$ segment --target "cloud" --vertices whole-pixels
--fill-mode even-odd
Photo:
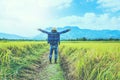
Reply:
[[[100,8],[103,8],[107,10],[108,11],[110,11],[115,12],[120,11],[120,1],[118,0],[97,0],[97,4],[98,3]]]
[[[53,14],[52,10],[57,9],[62,9],[70,7],[70,5],[72,1],[73,0],[0,0],[0,28],[1,26],[0,32],[4,32],[17,34],[31,36],[31,35],[35,35],[34,33],[38,34],[36,33],[38,32],[34,30],[38,28],[39,27],[44,27],[48,26],[50,21],[52,20],[50,19],[54,19],[54,12]],[[27,30],[29,31],[26,31]]]
[[[4,8],[4,12],[2,9],[1,13],[2,11],[4,15],[15,17],[21,19],[21,21],[25,22],[24,21],[28,22],[26,21],[30,22],[31,19],[31,22],[41,20],[39,21],[43,21],[49,19],[52,14],[51,10],[55,8],[57,9],[58,8],[64,8],[69,7],[71,2],[73,1],[71,0],[16,0],[18,1],[14,0],[2,0],[1,3],[2,1],[2,6],[0,6],[3,10]]]
[[[38,6],[46,8],[44,7],[48,8],[51,7],[64,8],[69,7],[72,2],[72,0],[40,0],[38,1],[40,5]]]
[[[86,0],[86,2],[91,2],[95,0],[93,0]]]
[[[93,29],[97,30],[106,29],[111,29],[112,30],[113,29],[118,30],[119,29],[120,31],[120,23],[119,25],[120,20],[120,16],[116,17],[110,17],[109,14],[105,14],[97,15],[93,13],[87,13],[83,16],[69,16],[61,18],[53,22],[53,24],[55,24],[57,26],[64,26],[68,25],[73,26],[79,26],[80,28],[87,29]]]
[[[70,7],[72,2],[75,2],[72,0],[0,0],[0,32],[14,33],[15,34],[28,36],[32,36],[40,33],[35,29],[40,28],[44,28],[52,26],[57,26],[61,27],[70,25],[71,26],[80,26],[80,28],[93,29],[119,29],[120,31],[120,23],[119,25],[120,20],[120,16],[112,16],[112,17],[108,14],[107,13],[101,14],[98,15],[93,12],[94,13],[86,13],[82,16],[78,16],[74,15],[70,16],[60,17],[61,15],[53,12],[58,11],[63,11],[69,8],[68,12],[71,10]],[[117,0],[97,0],[97,5],[98,3],[100,8],[104,8],[105,10],[115,12],[120,10],[120,3],[116,1],[119,1]],[[90,1],[94,2],[94,0],[87,0],[89,3]],[[70,15],[71,14],[67,13],[66,15]],[[59,18],[55,16],[55,15],[59,16]],[[76,6],[75,9],[79,9],[80,8],[76,8]],[[74,7],[73,5],[72,8],[74,8]]]

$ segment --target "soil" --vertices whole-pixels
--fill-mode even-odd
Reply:
[[[19,73],[16,79],[13,80],[65,80],[65,78],[62,70],[60,64],[59,59],[58,61],[55,65],[54,60],[53,58],[52,63],[51,65],[49,62],[48,57],[48,53],[44,53],[40,58],[40,59],[37,60],[39,61],[36,61],[33,63],[28,67],[24,67]],[[54,55],[53,56],[54,58]]]

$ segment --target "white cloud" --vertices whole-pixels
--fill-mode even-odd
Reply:
[[[67,25],[74,26],[80,26],[80,28],[93,29],[119,29],[120,31],[120,23],[119,25],[120,20],[120,16],[114,17],[109,16],[109,14],[105,14],[97,15],[93,13],[87,13],[83,15],[85,16],[74,16],[76,15],[63,17],[62,18],[56,19],[54,14],[52,11],[57,9],[59,10],[60,8],[62,12],[62,9],[70,7],[72,0],[0,0],[0,32],[14,33],[15,34],[28,36],[32,36],[40,33],[35,29],[42,27],[40,28],[45,28],[51,26],[61,26],[59,27],[65,26],[69,26]],[[110,0],[98,0],[97,3],[100,4],[100,7],[107,9],[111,11],[119,11],[120,9],[118,3],[119,5],[119,2]],[[87,0],[90,1],[94,1],[92,0]]]
[[[91,2],[95,0],[93,0],[86,0],[86,2]]]
[[[54,9],[63,9],[69,7],[72,1],[73,0],[0,0],[0,28],[1,26],[0,31],[1,32],[13,33],[16,34],[29,36],[34,35],[38,33],[37,30],[35,32],[34,30],[38,28],[39,27],[44,27],[48,26],[52,18],[53,19],[54,19],[54,15],[52,11]]]
[[[120,0],[97,0],[97,2],[100,6],[99,7],[106,9],[108,11],[117,12],[115,11],[120,11]]]
[[[80,28],[87,29],[94,29],[98,30],[105,29],[111,29],[112,30],[113,29],[118,30],[119,29],[120,31],[120,23],[119,25],[120,20],[120,16],[116,17],[110,17],[109,14],[95,15],[97,14],[91,13],[87,13],[83,16],[66,16],[68,17],[61,18],[53,23],[54,24],[56,24],[56,26],[64,26],[68,25],[73,26],[79,26]]]
[[[49,7],[53,7],[62,8],[69,7],[72,1],[73,0],[40,0],[37,2],[41,5],[38,6],[46,8],[45,7],[47,8]]]

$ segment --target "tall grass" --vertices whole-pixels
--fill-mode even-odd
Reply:
[[[35,60],[44,52],[42,52],[47,45],[48,44],[46,44],[43,42],[18,42],[20,41],[15,42],[11,42],[7,41],[9,42],[0,42],[0,80],[13,80],[14,76],[15,76],[19,73],[18,72],[22,67],[27,66],[31,63],[31,61]]]
[[[63,69],[66,65],[67,66],[66,70],[68,78],[68,79],[72,80],[120,80],[120,42],[96,42],[92,41],[94,42],[77,42],[71,43],[73,42],[62,43],[62,45],[60,47],[61,54],[62,60],[61,60],[63,64]],[[71,78],[73,79],[70,79]]]

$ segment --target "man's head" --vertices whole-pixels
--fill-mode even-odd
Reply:
[[[52,27],[51,33],[52,32],[57,32],[56,27]]]

